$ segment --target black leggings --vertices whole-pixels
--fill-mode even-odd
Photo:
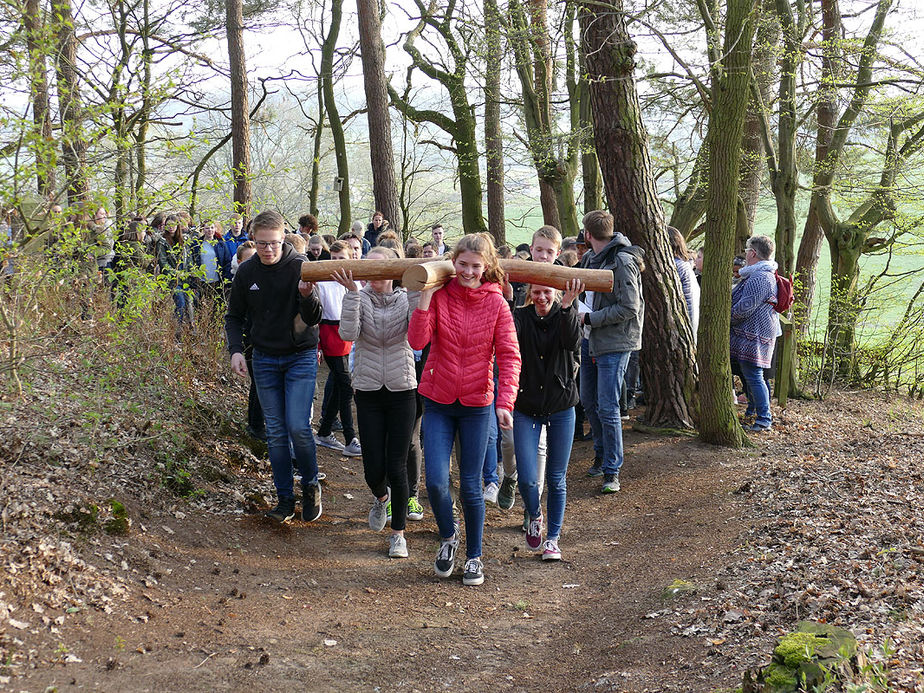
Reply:
[[[405,529],[409,494],[406,463],[416,411],[416,390],[391,392],[384,387],[376,391],[355,391],[355,398],[365,477],[366,483],[378,499],[384,496],[391,487],[392,529],[398,531]]]
[[[318,432],[318,436],[330,436],[333,422],[339,413],[346,445],[349,445],[355,435],[352,412],[353,392],[348,360],[350,356],[329,356],[325,355],[324,358],[330,370],[329,378],[333,379],[333,388],[332,395],[322,408]]]

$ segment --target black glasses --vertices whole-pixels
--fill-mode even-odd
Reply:
[[[275,249],[280,247],[284,241],[255,241],[256,245],[260,248],[271,248]]]

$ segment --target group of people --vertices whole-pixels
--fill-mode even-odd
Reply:
[[[407,557],[406,520],[423,517],[417,494],[421,445],[428,498],[441,538],[433,567],[437,575],[448,578],[454,571],[462,534],[450,488],[451,462],[455,451],[465,543],[462,579],[467,586],[483,583],[482,541],[486,500],[510,508],[517,490],[524,501],[526,545],[547,560],[561,559],[560,539],[566,506],[566,475],[573,441],[578,434],[575,409],[579,405],[590,425],[596,457],[588,474],[602,477],[602,493],[618,493],[623,459],[621,415],[624,379],[631,357],[640,350],[645,308],[641,281],[645,253],[613,228],[613,216],[602,210],[584,215],[582,236],[570,245],[581,267],[613,271],[614,285],[611,292],[591,292],[575,279],[562,291],[539,285],[514,286],[503,273],[498,250],[488,234],[466,234],[451,250],[443,245],[442,228],[433,228],[433,249],[449,255],[456,275],[443,286],[413,293],[385,279],[358,282],[346,264],[316,285],[301,281],[300,269],[304,256],[287,240],[281,215],[264,211],[251,222],[250,234],[258,257],[242,262],[232,283],[225,322],[233,372],[253,379],[265,419],[265,432],[278,502],[266,515],[283,523],[295,516],[293,461],[302,478],[302,520],[314,521],[323,513],[315,444],[330,444],[337,415],[348,444],[335,443],[340,451],[362,457],[366,482],[373,496],[367,522],[377,532],[391,522],[388,556]],[[733,296],[733,356],[740,362],[756,427],[769,427],[769,402],[751,371],[762,366],[773,340],[759,337],[754,348],[753,325],[769,316],[774,301],[772,240],[756,236],[748,242],[747,265]],[[362,237],[356,233],[325,248],[332,259],[395,259],[406,252],[378,212]],[[679,279],[694,326],[698,315],[697,279],[683,238],[671,231]],[[563,241],[556,228],[545,226],[536,231],[528,248],[534,262],[559,262]],[[329,367],[333,393],[324,399],[317,438],[310,425],[319,348]],[[354,440],[350,400],[355,401],[359,440]],[[253,347],[252,361],[245,359],[246,341]],[[546,492],[545,511],[539,497]]]
[[[310,213],[298,219],[298,232],[288,230],[282,215],[268,210],[247,223],[234,214],[227,229],[211,218],[193,227],[188,214],[164,214],[132,221],[110,251],[96,253],[101,272],[132,264],[168,275],[179,328],[192,320],[192,306],[203,300],[228,307],[224,321],[233,372],[251,380],[248,431],[266,440],[278,502],[266,516],[284,523],[296,516],[295,467],[301,482],[301,518],[311,523],[323,514],[317,445],[361,459],[372,499],[367,522],[377,532],[390,523],[389,557],[408,557],[406,522],[424,517],[418,491],[423,470],[430,505],[442,539],[433,564],[437,575],[448,578],[455,571],[462,533],[449,481],[455,456],[465,542],[462,583],[475,586],[483,581],[482,542],[486,502],[509,510],[521,496],[526,545],[547,560],[558,560],[567,498],[566,476],[574,439],[591,437],[595,456],[587,475],[602,478],[601,493],[618,493],[623,462],[622,418],[641,395],[638,360],[646,311],[641,278],[645,268],[644,251],[615,229],[612,215],[602,209],[586,214],[578,238],[563,239],[557,229],[544,225],[515,253],[486,234],[466,234],[450,248],[441,224],[433,225],[429,240],[400,239],[379,211],[364,229],[360,221],[339,238],[319,233],[317,220]],[[772,307],[776,297],[772,240],[763,236],[751,237],[732,292],[731,357],[746,389],[750,430],[765,431],[772,425],[766,376],[779,326]],[[391,280],[356,281],[346,264],[316,285],[300,280],[304,260],[387,260],[401,257],[444,257],[452,261],[456,276],[440,288],[411,293]],[[591,292],[575,279],[562,291],[537,284],[520,285],[507,279],[499,260],[514,255],[523,259],[613,272],[613,291]],[[694,336],[699,320],[699,268],[678,231],[667,229]],[[329,367],[316,434],[312,428],[315,382],[321,357]],[[101,208],[94,221],[99,237],[105,240],[106,214]]]

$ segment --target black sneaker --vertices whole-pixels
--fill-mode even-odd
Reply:
[[[603,475],[602,460],[599,456],[595,456],[592,465],[588,470],[587,475],[589,477],[599,477]]]
[[[481,585],[484,581],[483,564],[480,558],[473,558],[467,560],[464,565],[463,578],[463,585],[470,586],[474,586]]]
[[[302,520],[308,522],[312,522],[320,518],[322,511],[322,493],[320,484],[309,484],[302,487],[303,494],[302,507]]]
[[[266,512],[265,517],[281,523],[286,523],[295,517],[295,498],[289,498],[279,498],[278,502],[276,507]]]
[[[435,572],[438,577],[446,578],[451,576],[455,566],[455,555],[460,542],[460,538],[457,531],[452,538],[442,540],[435,562]]]

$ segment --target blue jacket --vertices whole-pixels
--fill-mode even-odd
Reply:
[[[243,243],[249,240],[249,238],[246,231],[242,230],[240,235],[236,237],[232,235],[231,229],[225,233],[223,238],[228,250],[230,256],[235,255],[239,246]]]

